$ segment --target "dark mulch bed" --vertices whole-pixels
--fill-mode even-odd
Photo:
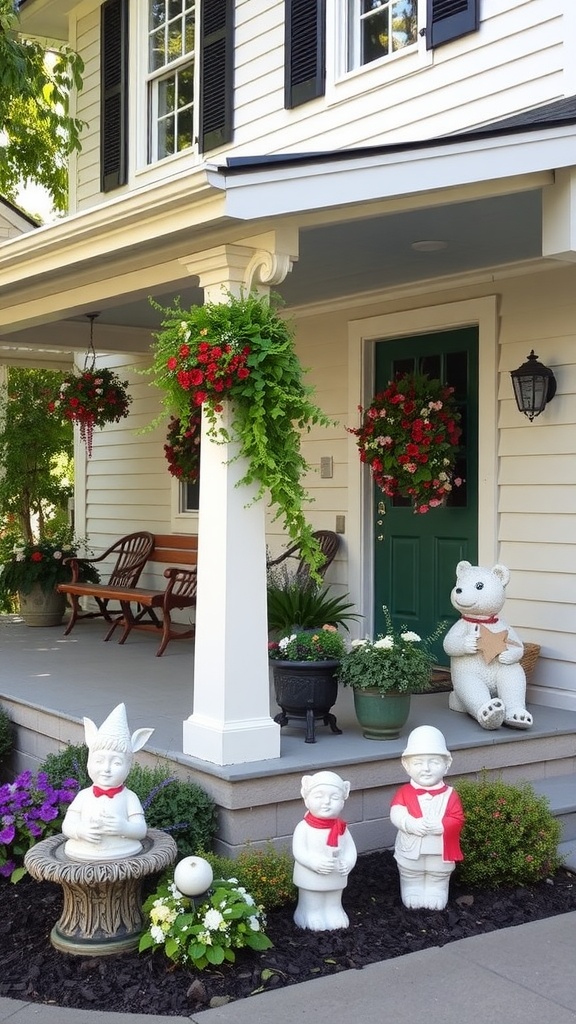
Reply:
[[[16,885],[0,882],[2,913],[0,924],[0,996],[76,1008],[186,1016],[209,1005],[214,998],[225,1001],[343,971],[467,937],[576,910],[576,876],[562,869],[552,878],[533,887],[471,890],[452,880],[448,907],[442,912],[405,910],[400,900],[396,865],[390,852],[360,856],[342,900],[350,917],[350,929],[323,933],[298,930],[292,922],[293,907],[269,913],[267,931],[275,947],[261,954],[241,952],[234,965],[197,973],[172,966],[159,951],[97,958],[77,957],[55,951],[49,942],[49,932],[61,913],[62,894],[59,886],[26,878]]]

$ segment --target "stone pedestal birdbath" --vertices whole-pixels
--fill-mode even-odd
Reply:
[[[107,955],[137,948],[144,923],[141,907],[141,888],[143,879],[163,870],[176,860],[177,848],[174,840],[162,831],[147,829],[143,809],[137,795],[123,785],[132,764],[134,752],[142,748],[154,729],[138,729],[132,735],[128,728],[125,705],[119,704],[99,728],[88,718],[83,718],[88,751],[87,769],[93,785],[79,792],[68,807],[62,823],[62,833],[42,841],[26,852],[24,863],[31,875],[38,880],[56,882],[62,886],[64,897],[63,913],[51,933],[52,945],[65,952],[83,955]]]
[[[65,853],[66,836],[60,834],[39,842],[26,853],[25,866],[35,880],[55,882],[62,886],[64,900],[62,914],[52,929],[50,937],[53,946],[63,952],[79,955],[104,955],[120,953],[137,949],[144,926],[141,890],[144,879],[165,869],[176,860],[177,848],[174,840],[161,830],[149,829],[142,842],[142,851],[134,856],[116,860],[83,862],[72,861]]]

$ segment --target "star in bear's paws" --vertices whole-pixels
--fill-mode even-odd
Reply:
[[[504,630],[497,632],[493,632],[482,623],[479,627],[479,637],[477,646],[477,650],[481,653],[487,665],[494,660],[498,655],[507,650],[509,645],[517,646],[514,641],[508,641],[509,630]]]

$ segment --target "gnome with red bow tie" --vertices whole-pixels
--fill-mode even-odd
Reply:
[[[453,761],[442,734],[436,727],[422,726],[411,731],[402,758],[402,765],[412,780],[399,789],[393,798],[390,813],[391,822],[398,829],[394,855],[398,865],[402,903],[409,909],[443,910],[448,900],[450,876],[455,867],[455,862],[463,859],[460,844],[460,835],[464,822],[464,814],[460,798],[454,789],[444,783],[444,776]]]
[[[125,787],[124,783],[132,765],[134,753],[143,747],[154,730],[142,728],[131,734],[127,722],[125,705],[121,703],[115,708],[99,728],[88,718],[84,717],[85,738],[89,750],[87,769],[93,785],[79,792],[69,806],[63,821],[62,832],[67,838],[65,853],[70,859],[82,861],[107,861],[133,856],[141,852],[143,839],[147,831],[143,808],[136,794]]]

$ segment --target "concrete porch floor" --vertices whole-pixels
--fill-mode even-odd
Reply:
[[[409,731],[420,723],[440,727],[454,756],[451,775],[465,775],[486,769],[501,772],[509,779],[538,779],[575,771],[576,713],[533,705],[534,727],[527,733],[506,729],[486,732],[467,716],[449,711],[447,693],[413,697],[409,720],[399,740],[375,741],[363,739],[355,717],[351,690],[341,687],[334,711],[343,735],[337,735],[321,724],[316,727],[316,744],[305,744],[303,728],[292,724],[281,729],[281,758],[221,767],[182,754],[182,721],[192,713],[193,646],[190,641],[172,641],[161,658],[154,657],[158,639],[145,633],[133,633],[124,646],[103,640],[106,630],[101,620],[80,622],[68,638],[63,635],[64,627],[30,628],[16,617],[0,616],[0,700],[19,727],[15,770],[36,766],[48,752],[65,744],[83,742],[82,715],[86,715],[99,724],[119,701],[125,701],[130,728],[154,727],[155,732],[139,760],[151,763],[160,756],[171,761],[177,773],[193,779],[211,793],[219,807],[218,845],[222,852],[233,852],[246,842],[287,841],[303,811],[299,794],[301,775],[330,767],[353,783],[346,811],[359,849],[368,850],[390,846],[393,834],[388,821],[389,798],[395,787],[406,780],[399,761]],[[271,690],[271,716],[278,710]]]

